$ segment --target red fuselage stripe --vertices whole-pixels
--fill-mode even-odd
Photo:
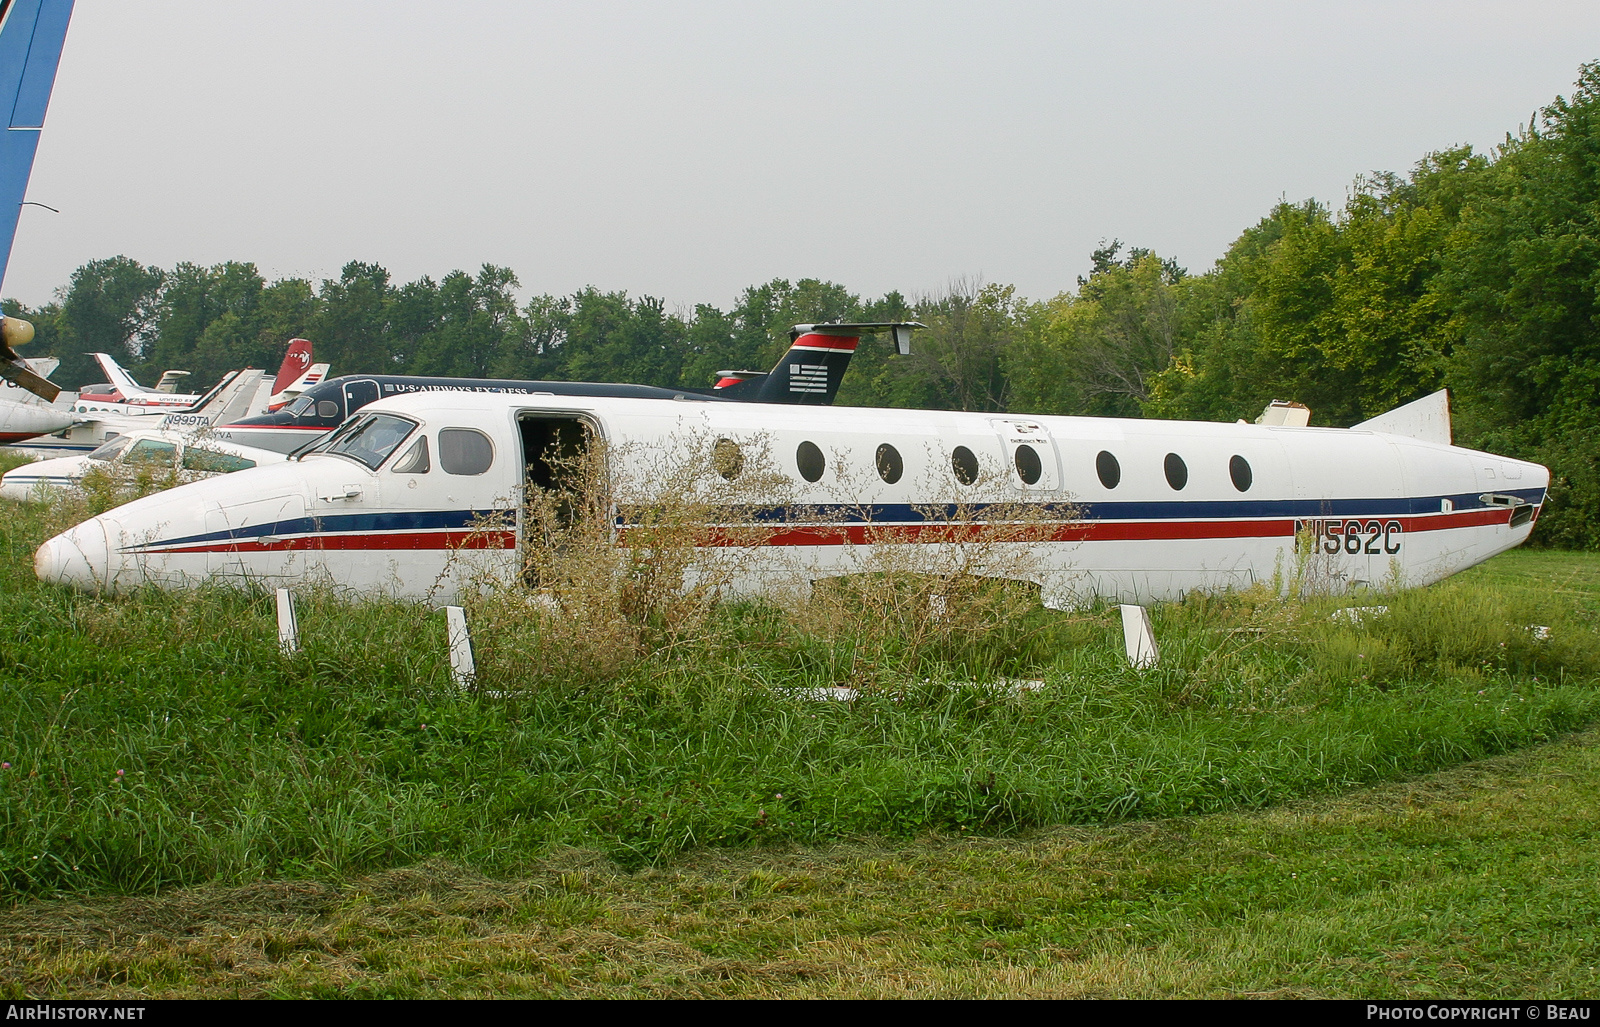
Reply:
[[[983,539],[994,542],[1090,542],[1189,540],[1292,537],[1297,522],[1292,518],[1242,521],[1024,522],[1009,524],[883,524],[731,525],[714,527],[698,544],[708,547],[772,546],[776,547],[959,542]],[[516,533],[508,530],[371,533],[331,533],[274,540],[242,539],[184,547],[144,549],[144,553],[251,553],[296,551],[510,549],[516,547]],[[1508,509],[1490,508],[1457,513],[1406,517],[1346,518],[1345,522],[1400,524],[1401,534],[1502,524],[1509,516]],[[643,531],[626,526],[618,532],[620,542]]]

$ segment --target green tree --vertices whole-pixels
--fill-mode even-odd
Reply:
[[[62,362],[55,379],[67,389],[105,380],[88,353],[105,351],[127,366],[137,366],[156,338],[161,288],[165,275],[159,268],[147,267],[123,255],[84,264],[74,273],[62,309],[56,355]],[[34,352],[45,352],[41,345]]]
[[[394,373],[395,369],[391,345],[390,322],[392,289],[387,270],[378,265],[352,261],[345,265],[338,280],[324,280],[320,292],[320,303],[311,337],[319,359],[331,362],[333,375]]]
[[[1508,138],[1477,190],[1470,191],[1444,259],[1440,290],[1460,320],[1461,336],[1447,360],[1447,378],[1455,391],[1458,432],[1466,442],[1547,463],[1553,471],[1552,506],[1543,519],[1539,535],[1549,542],[1592,548],[1600,546],[1600,440],[1595,429],[1600,402],[1595,389],[1600,383],[1600,65],[1584,65],[1571,99],[1557,98],[1521,136]]]

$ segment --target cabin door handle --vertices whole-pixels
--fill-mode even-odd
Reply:
[[[331,502],[360,499],[362,495],[362,489],[355,485],[349,485],[336,489],[330,490],[325,493],[319,493],[318,499]]]

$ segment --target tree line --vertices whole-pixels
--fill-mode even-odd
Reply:
[[[205,384],[237,366],[276,368],[289,337],[309,337],[335,374],[384,373],[601,381],[705,388],[722,369],[767,370],[783,354],[792,324],[832,320],[919,320],[928,325],[909,357],[891,357],[886,346],[862,345],[839,396],[840,404],[1222,420],[1253,419],[1271,399],[1295,399],[1312,407],[1314,424],[1346,426],[1442,387],[1451,388],[1457,443],[1545,463],[1553,470],[1552,502],[1534,538],[1552,546],[1600,547],[1600,65],[1584,65],[1575,87],[1486,154],[1465,146],[1425,155],[1408,174],[1376,173],[1358,178],[1343,205],[1283,202],[1243,232],[1211,270],[1196,275],[1148,250],[1107,241],[1091,255],[1090,273],[1051,299],[1029,300],[1004,284],[959,281],[932,295],[865,298],[834,282],[778,279],[746,288],[730,308],[670,309],[662,299],[594,289],[518,302],[516,274],[494,265],[398,285],[379,265],[351,261],[334,280],[266,279],[248,261],[158,269],[120,255],[79,267],[56,302],[31,310],[7,300],[5,311],[34,320],[40,341],[30,351],[60,358],[56,381],[70,389],[102,378],[87,352],[107,351],[143,379],[180,367]]]

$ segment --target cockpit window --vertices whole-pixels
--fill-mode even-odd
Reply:
[[[340,407],[337,401],[329,400],[323,400],[317,403],[317,412],[319,417],[326,418],[337,418],[340,414]]]
[[[290,405],[285,408],[284,413],[291,417],[298,417],[304,414],[314,406],[314,400],[309,396],[301,396],[294,400]]]
[[[87,455],[89,459],[99,461],[110,461],[125,449],[132,440],[131,436],[123,435],[111,439]]]
[[[387,414],[373,414],[348,422],[331,436],[327,444],[317,447],[316,451],[325,452],[351,458],[374,470],[390,456],[416,427],[414,422]]]
[[[176,444],[156,439],[143,439],[134,444],[123,458],[125,463],[146,466],[171,466],[176,462],[177,450]]]
[[[424,474],[430,470],[429,452],[426,435],[421,435],[405,454],[398,458],[391,468],[394,473],[409,474]]]

